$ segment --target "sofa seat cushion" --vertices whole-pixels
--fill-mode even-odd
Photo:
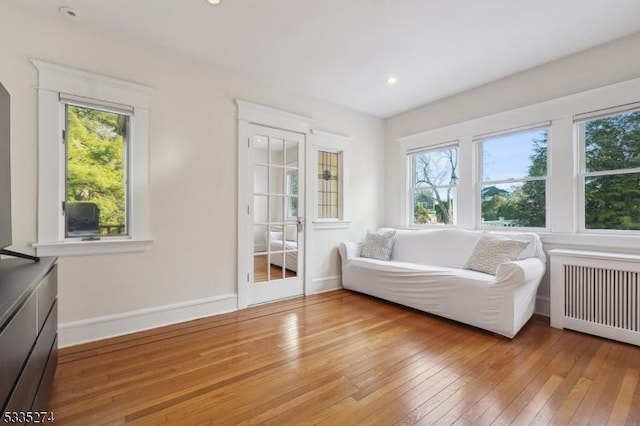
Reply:
[[[505,281],[496,281],[496,277],[480,272],[442,266],[380,261],[372,259],[352,258],[343,272],[343,287],[434,314],[466,323],[512,337],[514,333],[513,328],[513,312],[505,308],[521,286],[516,275],[507,276]],[[535,286],[532,290],[535,297]]]
[[[485,285],[491,282],[495,281],[495,277],[488,274],[476,271],[437,265],[412,263],[406,262],[385,261],[360,257],[350,260],[350,267],[370,271],[372,278],[376,277],[375,281],[383,280],[387,283],[409,284],[424,285],[424,286],[446,284],[450,281],[454,281],[459,282],[463,281],[469,284],[481,284]]]

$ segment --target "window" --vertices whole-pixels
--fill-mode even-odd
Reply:
[[[349,182],[350,177],[349,173],[354,171],[346,169],[349,159],[349,154],[351,138],[313,128],[310,138],[310,147],[307,151],[307,164],[311,165],[308,171],[314,178],[309,180],[310,186],[310,192],[313,196],[308,198],[307,210],[312,217],[312,225],[314,229],[348,229],[351,223],[349,216],[350,212]]]
[[[339,219],[341,192],[340,194],[341,184],[341,173],[340,154],[337,152],[333,152],[322,150],[318,150],[318,163],[317,190],[318,208],[317,217],[320,219]]]
[[[65,165],[66,171],[65,192],[65,237],[95,239],[100,237],[121,236],[128,235],[127,219],[128,215],[127,199],[128,195],[126,159],[128,147],[128,129],[130,125],[130,114],[110,111],[97,107],[73,104],[63,99],[65,114],[65,148]]]
[[[640,230],[640,109],[607,115],[600,113],[596,116],[588,117],[578,121],[577,127],[581,156],[581,177],[583,193],[582,213],[582,230]]]
[[[387,222],[410,225],[418,220],[420,188],[415,180],[416,168],[413,155],[443,145],[434,145],[445,141],[455,141],[459,151],[456,215],[456,225],[464,229],[503,230],[526,230],[540,233],[543,243],[559,247],[579,247],[586,249],[623,250],[634,253],[640,251],[640,98],[640,78],[626,81],[522,107],[397,138],[399,149],[408,156],[397,164],[393,161],[388,165]],[[423,207],[430,208],[428,199]]]
[[[286,172],[286,179],[285,186],[286,184],[287,206],[287,219],[293,219],[297,220],[298,215],[298,170],[291,170]]]
[[[449,146],[441,148],[408,154],[408,160],[410,164],[410,174],[409,203],[411,207],[410,225],[428,225],[432,224],[447,225],[456,225],[456,208],[457,202],[456,195],[458,175],[458,146]]]
[[[546,214],[547,150],[549,135],[548,128],[539,128],[479,139],[480,167],[481,228],[523,227],[528,228],[545,228],[547,223]]]
[[[39,168],[38,199],[38,241],[35,245],[38,255],[80,255],[144,251],[150,242],[149,221],[149,190],[148,125],[150,88],[136,84],[39,61],[32,60],[39,73],[38,98]]]

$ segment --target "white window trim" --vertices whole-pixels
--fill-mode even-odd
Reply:
[[[551,247],[568,247],[584,249],[596,248],[634,251],[640,253],[640,231],[624,231],[625,236],[609,231],[598,233],[591,230],[580,232],[579,169],[578,149],[575,134],[574,120],[616,108],[626,109],[639,103],[640,77],[625,81],[482,117],[412,134],[398,138],[398,155],[406,155],[407,151],[436,146],[442,141],[459,139],[459,161],[460,173],[458,185],[458,224],[461,229],[479,229],[475,213],[478,209],[477,152],[473,148],[473,136],[490,134],[499,129],[514,129],[532,123],[551,121],[550,140],[554,141],[548,152],[549,157],[547,211],[552,213],[549,217],[549,232],[533,230],[541,235],[543,243]],[[397,170],[396,191],[407,191],[407,172]],[[406,211],[399,211],[395,219],[399,224],[406,216]],[[406,202],[401,204],[406,210]]]
[[[406,158],[405,162],[406,166],[405,199],[405,209],[406,213],[405,220],[406,227],[412,229],[437,228],[454,228],[459,227],[458,220],[459,203],[460,165],[460,149],[459,140],[455,140],[436,144],[421,148],[407,150],[405,154]],[[448,148],[455,147],[458,151],[458,179],[456,185],[444,185],[435,187],[436,189],[452,187],[455,188],[455,199],[453,224],[414,224],[413,198],[414,166],[411,156],[424,152],[435,151]]]
[[[311,177],[310,182],[313,204],[313,214],[312,225],[314,229],[347,229],[351,226],[349,203],[349,198],[345,191],[349,186],[346,166],[349,156],[349,149],[351,138],[325,131],[313,129],[311,135],[311,149],[308,150],[309,154],[309,160],[307,164],[311,165],[307,175]],[[317,182],[318,170],[318,151],[338,153],[341,179],[339,181],[339,207],[338,218],[318,218]]]
[[[627,174],[640,172],[640,168],[636,168],[612,170],[605,170],[594,172],[586,172],[585,139],[585,123],[588,121],[620,114],[631,111],[638,111],[640,107],[640,102],[627,105],[622,105],[597,111],[581,114],[574,118],[575,135],[577,140],[578,158],[577,210],[578,214],[578,234],[584,234],[618,236],[629,236],[629,234],[640,237],[640,231],[634,230],[594,229],[587,228],[585,223],[586,217],[585,205],[586,199],[586,178],[596,176],[606,176]]]
[[[104,254],[138,252],[146,250],[152,241],[150,236],[149,171],[149,105],[152,88],[142,85],[32,59],[31,61],[38,71],[38,146],[39,150],[38,205],[38,242],[34,245],[38,256],[78,256]],[[129,148],[130,161],[129,190],[129,236],[116,237],[95,241],[82,241],[64,238],[65,226],[61,206],[64,199],[65,156],[61,133],[64,120],[59,94],[69,95],[96,101],[97,105],[104,102],[122,105],[133,108],[134,116],[132,123],[132,142]]]

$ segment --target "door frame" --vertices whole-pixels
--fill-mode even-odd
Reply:
[[[238,199],[237,214],[237,297],[238,309],[243,309],[248,306],[249,298],[249,287],[253,261],[253,226],[249,222],[249,217],[254,213],[250,211],[253,194],[253,168],[250,144],[250,125],[253,124],[303,134],[306,153],[309,139],[314,121],[308,117],[237,99],[238,119],[238,180],[237,195]],[[307,249],[311,244],[309,220],[305,216],[304,227],[304,241],[303,274],[301,278],[305,295],[310,280]],[[305,196],[309,194],[309,179],[307,178],[304,186]],[[305,153],[304,173],[308,169],[308,157]]]

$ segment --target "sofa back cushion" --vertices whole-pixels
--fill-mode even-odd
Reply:
[[[485,232],[464,230],[455,228],[447,228],[443,229],[407,230],[398,229],[396,235],[390,260],[396,261],[423,264],[430,264],[446,266],[456,268],[463,268],[471,255],[478,240]],[[546,259],[539,237],[535,233],[492,232],[485,233],[498,235],[511,239],[525,241],[529,243],[517,257],[517,260],[533,257],[539,257],[544,263]]]
[[[481,234],[475,232],[456,229],[430,229],[428,230],[401,230],[397,231],[392,253],[391,260],[403,262],[438,265],[456,268],[463,268]]]

